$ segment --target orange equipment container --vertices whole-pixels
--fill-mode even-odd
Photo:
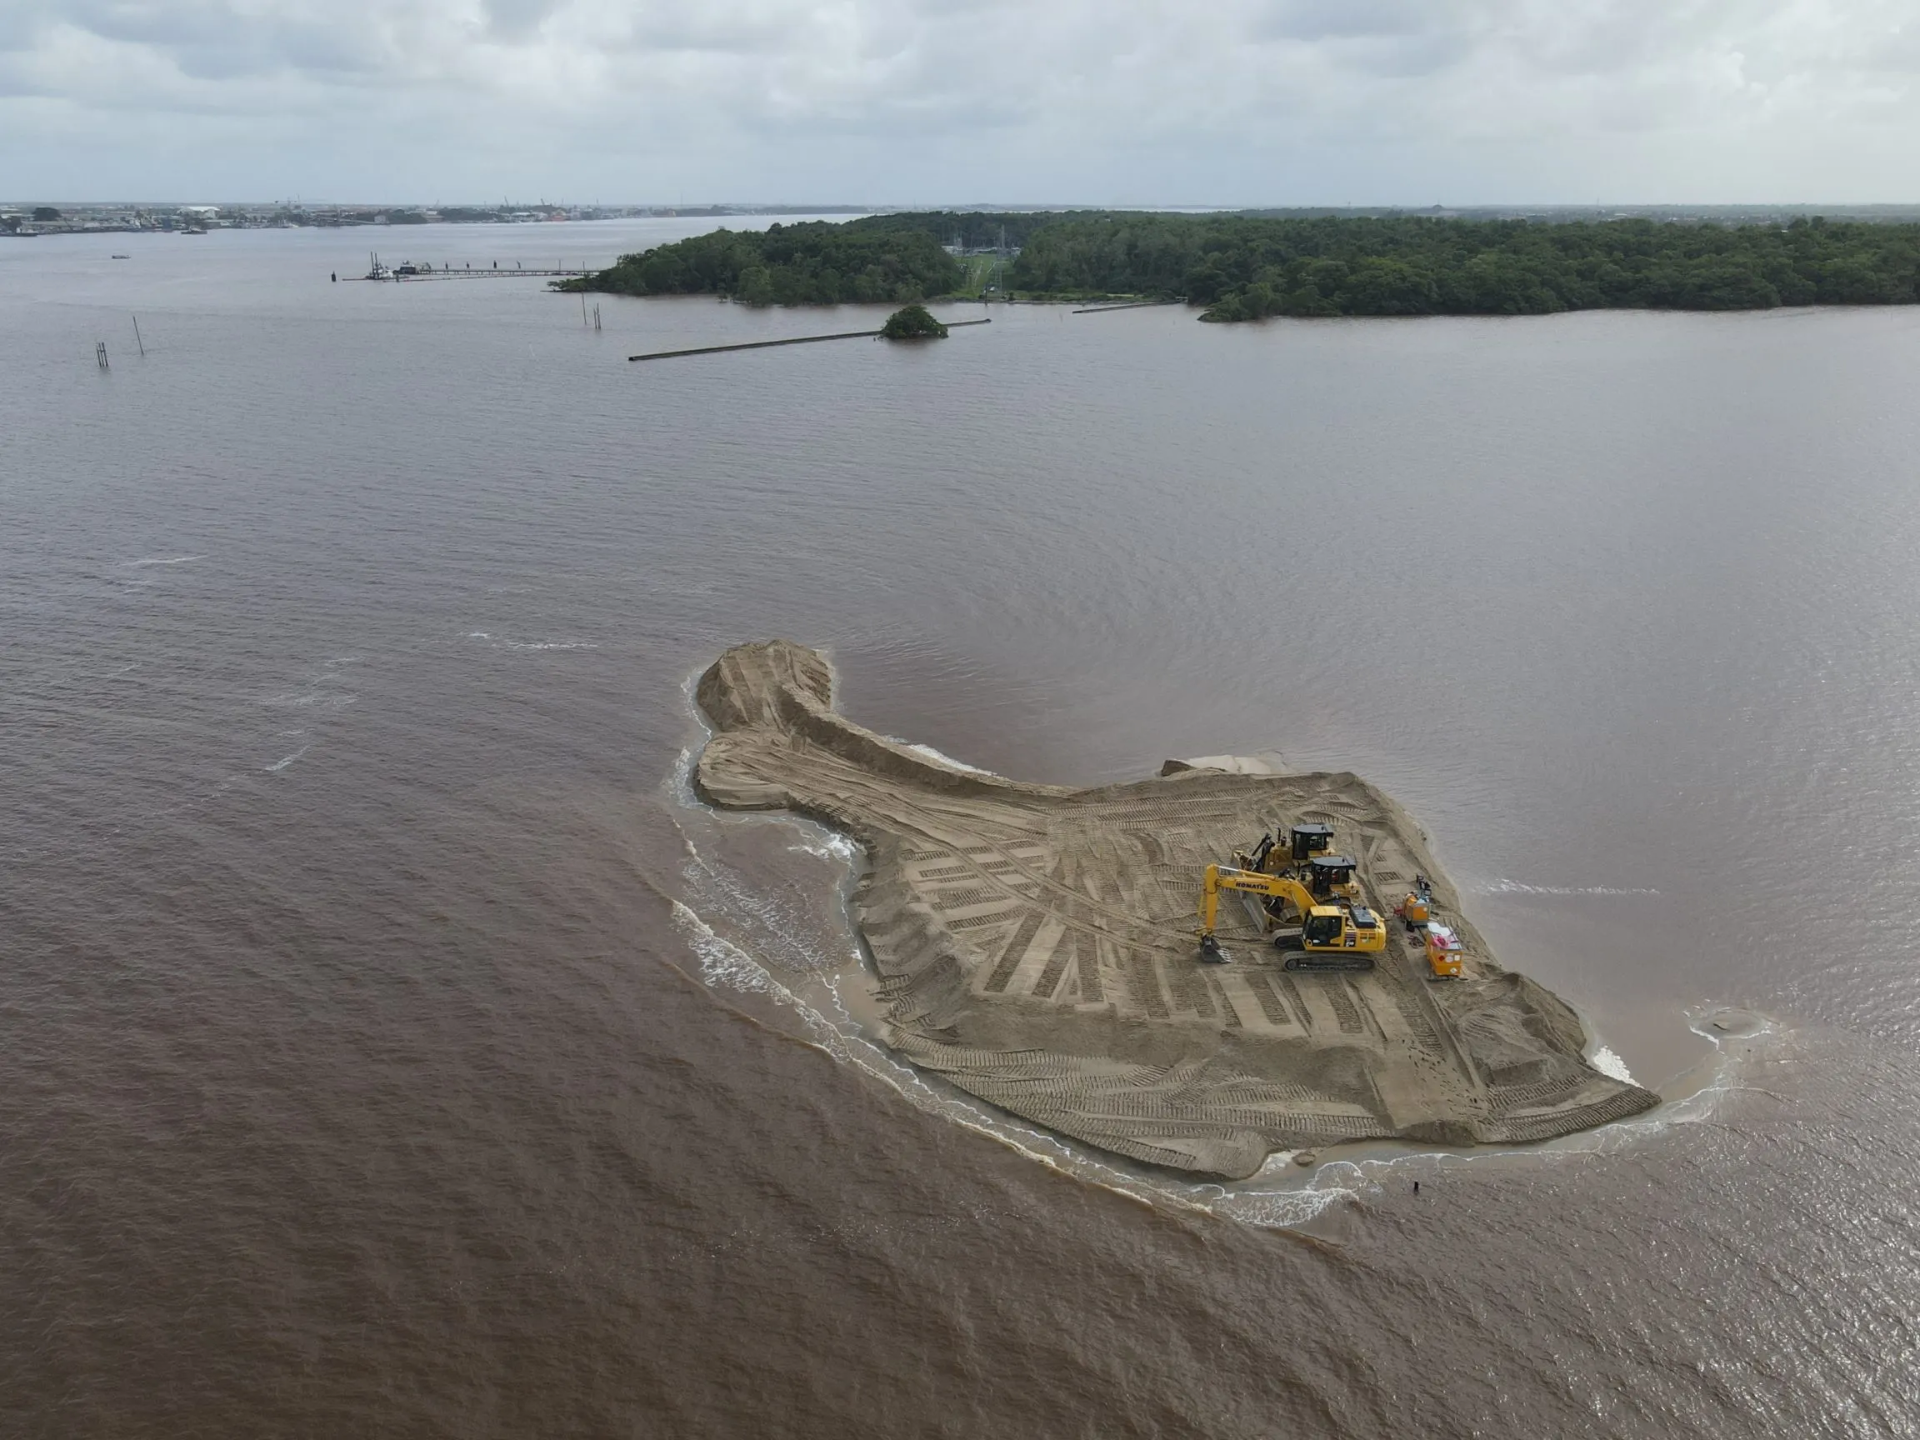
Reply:
[[[1426,954],[1433,978],[1460,978],[1463,974],[1464,950],[1457,936],[1451,928],[1437,923],[1430,923],[1426,930]]]

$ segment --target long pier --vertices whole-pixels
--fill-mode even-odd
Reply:
[[[349,280],[392,281],[399,282],[453,278],[576,278],[597,273],[595,269],[509,268],[444,267],[430,270],[423,268],[411,275],[397,275],[390,273],[342,277]]]
[[[855,338],[871,338],[880,336],[883,332],[879,329],[845,332],[699,347],[634,355],[627,357],[633,362],[812,343]],[[949,329],[967,326],[990,324],[992,319],[945,322]]]

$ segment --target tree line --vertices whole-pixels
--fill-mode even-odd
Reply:
[[[1920,298],[1920,226],[1802,219],[1783,226],[1663,223],[1642,219],[1564,223],[1395,217],[1262,218],[1233,215],[1100,214],[1061,217],[1035,232],[1012,268],[1011,289],[1037,295],[1144,295],[1204,306],[1203,320],[1236,321],[1279,315],[1537,314],[1592,308],[1750,309],[1783,305],[1912,303]]]
[[[610,269],[559,284],[556,288],[637,295],[721,294],[752,305],[826,305],[842,303],[913,303],[952,292],[964,280],[962,267],[943,249],[941,240],[923,227],[817,222],[772,225],[764,231],[717,231],[620,258]]]
[[[1202,320],[1231,322],[1272,316],[1515,315],[1598,308],[1751,309],[1784,305],[1913,303],[1920,299],[1920,225],[1797,219],[1785,226],[1661,222],[1645,219],[1564,222],[1339,216],[1178,215],[1086,212],[924,212],[772,226],[764,231],[718,231],[623,257],[610,269],[557,287],[639,295],[719,293],[753,305],[913,303],[954,293],[965,271],[942,247],[1018,246],[1007,289],[1024,299],[1119,296],[1179,299],[1203,308]]]

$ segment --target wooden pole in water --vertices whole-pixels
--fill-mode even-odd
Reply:
[[[137,314],[131,318],[136,335],[136,342],[139,349],[140,356],[144,359],[144,345],[140,335],[137,319]]]

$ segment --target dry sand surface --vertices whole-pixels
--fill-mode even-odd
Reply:
[[[1571,1009],[1534,982],[1497,966],[1410,819],[1386,796],[1352,774],[1260,774],[1261,765],[1202,761],[1154,779],[1079,791],[952,769],[851,723],[833,711],[829,665],[812,649],[780,641],[732,648],[701,677],[697,699],[717,729],[695,769],[698,790],[719,807],[802,812],[853,836],[870,860],[854,899],[854,918],[874,961],[871,980],[893,1049],[983,1100],[1096,1147],[1160,1166],[1231,1178],[1252,1175],[1272,1152],[1389,1136],[1455,1146],[1541,1141],[1628,1116],[1658,1103],[1655,1094],[1596,1072],[1582,1058],[1586,1036]],[[1332,824],[1338,850],[1357,858],[1367,903],[1388,916],[1416,872],[1433,880],[1435,918],[1455,927],[1469,951],[1465,979],[1433,983],[1419,942],[1399,928],[1371,973],[1289,973],[1237,897],[1222,896],[1219,931],[1235,964],[1198,963],[1196,906],[1205,865],[1301,820]]]

